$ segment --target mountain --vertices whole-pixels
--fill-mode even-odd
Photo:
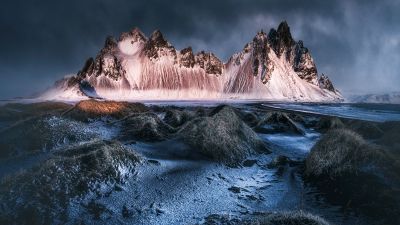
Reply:
[[[400,92],[391,92],[393,93],[377,94],[373,94],[359,95],[353,96],[349,98],[350,102],[357,103],[372,103],[391,104],[400,104]]]
[[[317,69],[309,50],[304,46],[302,41],[296,42],[292,37],[289,26],[286,22],[282,22],[277,30],[273,29],[267,34],[262,31],[257,33],[253,40],[245,45],[242,51],[235,54],[224,64],[214,53],[201,51],[195,54],[190,46],[178,51],[166,40],[161,32],[157,29],[148,38],[137,28],[122,34],[117,41],[112,37],[107,38],[104,46],[95,58],[89,58],[77,74],[56,82],[55,86],[43,94],[41,98],[50,99],[78,99],[90,97],[121,100],[137,100],[144,99],[148,100],[169,99],[254,99],[300,101],[340,101],[344,99],[326,75],[318,76]]]

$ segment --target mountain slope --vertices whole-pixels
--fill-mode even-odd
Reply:
[[[350,102],[357,103],[371,103],[390,104],[400,104],[400,92],[391,92],[393,93],[377,94],[358,95],[350,97]]]
[[[257,33],[253,40],[247,44],[241,52],[234,54],[225,64],[212,53],[202,51],[195,54],[190,47],[178,51],[166,40],[160,31],[155,30],[148,39],[137,27],[128,33],[123,33],[117,41],[113,37],[108,37],[103,48],[95,58],[88,59],[80,72],[75,76],[58,81],[54,88],[45,93],[41,98],[50,99],[55,99],[91,97],[111,99],[139,100],[168,99],[254,99],[302,101],[342,101],[342,96],[333,86],[328,77],[323,75],[319,77],[315,65],[308,49],[304,47],[302,41],[297,42],[292,38],[289,27],[286,22],[282,22],[276,30],[272,28],[268,35],[262,31]]]

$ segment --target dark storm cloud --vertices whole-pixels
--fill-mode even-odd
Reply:
[[[0,98],[29,94],[45,88],[64,75],[77,72],[87,57],[94,56],[101,47],[107,35],[119,36],[120,32],[127,31],[136,26],[140,28],[148,35],[155,29],[160,29],[171,43],[179,49],[191,45],[196,51],[203,50],[212,51],[225,60],[235,52],[241,50],[245,43],[249,42],[258,30],[263,29],[267,31],[287,19],[295,39],[302,39],[311,51],[319,70],[331,76],[335,84],[346,93],[396,90],[400,84],[400,28],[397,24],[400,20],[400,5],[398,1],[287,1],[267,1],[263,0],[245,1],[234,0],[228,1],[205,0],[201,1],[169,1],[147,0],[142,1],[122,0],[80,1],[76,0],[64,1],[18,1],[3,3],[0,9]]]

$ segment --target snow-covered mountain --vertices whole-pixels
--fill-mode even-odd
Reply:
[[[359,103],[371,103],[390,104],[400,104],[400,92],[394,92],[390,93],[380,94],[376,94],[356,95],[349,98],[350,102]]]
[[[277,30],[273,29],[267,34],[262,31],[257,33],[253,40],[245,45],[242,51],[235,54],[225,63],[212,53],[202,51],[195,54],[190,47],[178,51],[167,41],[159,30],[154,31],[148,39],[137,27],[128,33],[123,33],[117,41],[112,37],[107,38],[104,46],[95,59],[89,58],[82,69],[75,75],[56,82],[55,86],[41,96],[45,99],[78,99],[92,97],[120,100],[201,99],[253,99],[303,101],[339,101],[343,99],[339,91],[335,89],[328,77],[324,75],[318,76],[317,69],[308,49],[304,47],[302,41],[296,42],[292,37],[287,22],[282,22]]]

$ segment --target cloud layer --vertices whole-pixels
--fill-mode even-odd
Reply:
[[[397,24],[400,20],[400,2],[395,0],[369,1],[321,1],[317,0],[303,1],[269,1],[263,0],[243,1],[237,0],[225,1],[205,0],[192,2],[181,0],[174,1],[148,0],[139,1],[121,0],[80,1],[76,0],[63,1],[35,0],[27,1],[15,0],[8,3],[2,3],[0,10],[0,99],[30,94],[42,90],[64,75],[77,72],[88,57],[95,56],[102,45],[107,35],[119,36],[121,32],[129,30],[136,26],[149,35],[154,29],[160,29],[169,41],[179,49],[191,45],[195,51],[203,50],[212,51],[225,60],[252,39],[256,32],[262,29],[267,31],[283,20],[288,21],[295,39],[302,40],[311,51],[320,73],[326,73],[331,77],[337,87],[346,94],[374,92],[399,91],[400,81],[400,28]]]

